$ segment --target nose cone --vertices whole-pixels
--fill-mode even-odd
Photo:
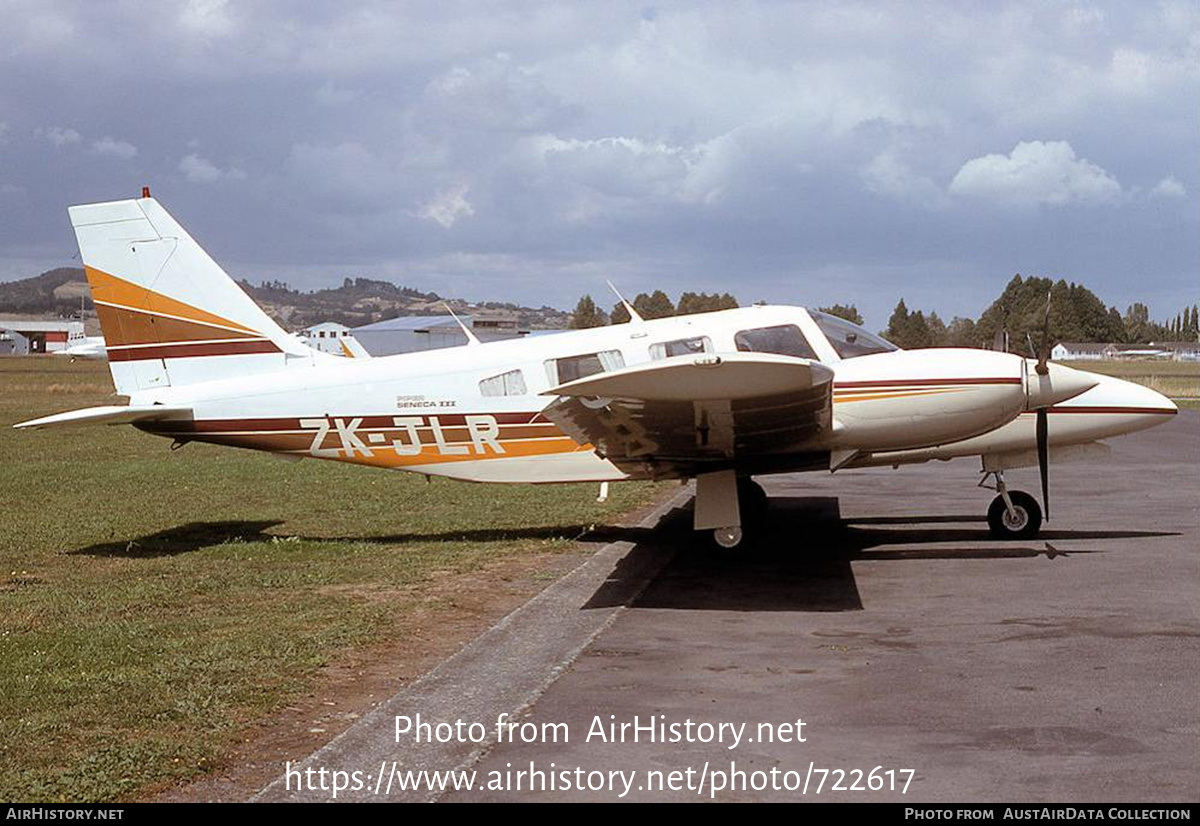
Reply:
[[[1170,421],[1178,409],[1172,401],[1153,389],[1114,377],[1092,374],[1099,381],[1095,388],[1052,409],[1051,414],[1060,414],[1050,429],[1052,433],[1057,432],[1069,440],[1090,441],[1132,433]]]
[[[1130,416],[1136,417],[1140,427],[1149,427],[1170,419],[1179,409],[1169,398],[1150,388],[1128,381],[1111,377],[1101,377],[1101,383],[1095,392],[1088,397],[1103,398],[1105,404]]]
[[[1099,376],[1053,363],[1047,363],[1048,373],[1042,376],[1036,372],[1036,361],[1026,358],[1027,411],[1054,405],[1075,397],[1095,387],[1099,382]]]

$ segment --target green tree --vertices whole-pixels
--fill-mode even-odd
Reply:
[[[917,349],[942,346],[949,337],[946,326],[934,312],[927,317],[921,310],[910,312],[902,298],[889,319],[889,326],[882,334],[892,342],[903,349]]]
[[[864,324],[864,320],[854,304],[847,305],[835,304],[828,307],[819,307],[820,311],[846,320],[852,323],[860,326]]]
[[[627,323],[632,319],[623,302],[618,301],[609,314],[610,324],[620,324]]]
[[[599,309],[590,295],[583,295],[579,301],[572,315],[570,327],[574,329],[581,329],[599,327],[608,324],[608,319],[603,310]]]
[[[974,320],[955,316],[947,327],[946,345],[952,347],[975,348],[980,347],[983,342],[979,341]]]
[[[946,346],[948,341],[949,336],[947,327],[937,314],[936,312],[931,311],[926,321],[929,332],[929,344],[925,346],[938,347]]]
[[[1081,285],[1036,277],[1024,278],[1017,274],[1006,286],[1001,295],[984,311],[977,323],[977,339],[991,342],[999,330],[1008,330],[1010,350],[1025,354],[1028,338],[1041,345],[1048,296],[1050,297],[1049,346],[1059,341],[1102,342],[1119,342],[1124,340],[1126,333],[1124,320],[1115,308],[1106,307],[1095,294]]]
[[[643,319],[652,319],[668,317],[675,314],[675,307],[667,295],[661,290],[656,290],[648,295],[644,293],[639,293],[632,303],[635,309]]]
[[[901,298],[889,319],[888,325],[883,335],[893,342],[899,344],[897,337],[902,336],[909,319],[909,311],[903,298]]]
[[[1152,339],[1153,334],[1148,307],[1140,302],[1136,302],[1129,306],[1123,319],[1123,323],[1125,330],[1125,341],[1132,343],[1146,343]]]
[[[736,299],[730,294],[714,294],[683,292],[680,297],[675,309],[675,315],[685,315],[737,308],[739,305]]]

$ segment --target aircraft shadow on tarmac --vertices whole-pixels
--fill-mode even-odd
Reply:
[[[1045,549],[1005,544],[993,547],[952,547],[954,543],[974,543],[990,538],[980,516],[934,516],[841,518],[836,497],[774,497],[763,536],[756,547],[725,552],[700,550],[691,526],[691,507],[673,509],[653,528],[611,526],[559,525],[352,536],[300,536],[305,542],[349,541],[391,545],[432,541],[464,541],[487,542],[525,539],[576,538],[591,543],[634,542],[627,571],[644,570],[647,555],[672,554],[674,559],[642,595],[640,605],[651,599],[667,600],[654,586],[661,578],[686,574],[700,587],[705,576],[712,581],[695,595],[704,607],[755,610],[845,610],[861,607],[848,562],[897,559],[971,559],[1068,556],[1093,551],[1056,549],[1045,540],[1136,538],[1178,535],[1164,532],[1114,531],[1042,531],[1037,540]],[[232,542],[269,542],[281,536],[269,530],[285,523],[281,520],[245,520],[188,523],[138,537],[94,544],[65,553],[103,557],[148,558],[177,555]],[[627,604],[629,583],[616,587],[624,575],[619,570],[607,592],[603,587],[594,599],[607,600],[609,604]],[[940,545],[945,547],[877,549],[886,545]],[[953,523],[960,527],[927,527]]]
[[[1026,543],[995,543],[982,516],[926,516],[842,518],[836,497],[774,497],[762,536],[753,547],[726,551],[698,547],[691,529],[691,508],[678,508],[666,515],[651,534],[637,543],[583,608],[620,606],[720,610],[833,612],[863,609],[851,563],[920,560],[1052,559],[1104,551],[1054,547],[1051,541],[1156,537],[1178,535],[1169,532],[1048,530]],[[641,588],[649,556],[661,554],[666,550],[673,551],[657,573]],[[928,527],[952,523],[957,527]]]

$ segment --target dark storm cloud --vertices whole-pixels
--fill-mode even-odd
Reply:
[[[312,287],[355,274],[381,276],[451,295],[567,306],[611,277],[629,290],[731,289],[744,301],[856,302],[878,326],[899,297],[947,315],[977,313],[1015,271],[1084,281],[1114,305],[1145,299],[1163,317],[1197,298],[1197,15],[1193,4],[720,4],[354,4],[309,6],[196,1],[177,5],[6,3],[8,34],[0,55],[0,277],[19,277],[67,262],[75,250],[64,212],[66,204],[130,196],[145,182],[233,274]]]

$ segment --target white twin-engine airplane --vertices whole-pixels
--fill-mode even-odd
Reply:
[[[1005,488],[1007,468],[1041,465],[1044,503],[1048,460],[1106,451],[1097,440],[1154,426],[1177,412],[1168,398],[1138,385],[1008,353],[965,349],[903,350],[847,321],[798,307],[758,306],[687,316],[648,320],[548,336],[361,360],[340,358],[311,350],[272,321],[145,190],[141,199],[77,206],[69,210],[106,342],[115,387],[130,403],[65,412],[16,425],[21,427],[122,422],[181,443],[203,441],[297,457],[309,456],[478,482],[535,483],[695,478],[694,526],[721,547],[734,548],[761,522],[767,498],[751,476],[786,472],[886,466],[978,455],[998,494],[987,515],[998,537],[1023,538],[1037,534],[1043,513],[1033,496]]]
[[[65,356],[73,360],[78,358],[99,360],[107,358],[106,343],[103,336],[86,336],[82,333],[73,333],[68,336],[67,346],[65,350],[56,351],[56,355]]]

